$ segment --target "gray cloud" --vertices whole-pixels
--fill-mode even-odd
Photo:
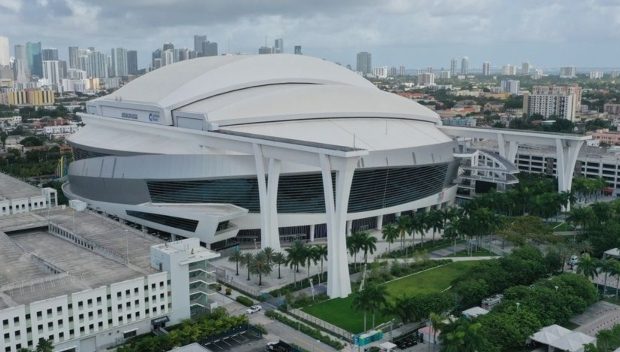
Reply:
[[[41,40],[44,46],[58,47],[63,54],[67,45],[94,46],[103,50],[118,46],[139,49],[142,63],[147,63],[151,51],[169,41],[180,47],[191,47],[193,34],[207,34],[210,40],[219,41],[221,51],[254,52],[268,38],[269,45],[277,37],[283,36],[289,52],[294,44],[302,44],[305,53],[344,63],[353,63],[356,50],[373,51],[373,61],[380,66],[404,64],[409,67],[446,66],[452,56],[469,55],[474,65],[489,59],[497,66],[528,59],[542,66],[557,66],[564,64],[599,66],[620,66],[618,40],[620,36],[620,0],[381,0],[143,0],[0,0],[0,23],[5,24],[1,30],[13,43]]]

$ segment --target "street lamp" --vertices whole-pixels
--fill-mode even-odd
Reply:
[[[517,310],[518,311],[519,311],[520,303],[521,302],[516,302]]]

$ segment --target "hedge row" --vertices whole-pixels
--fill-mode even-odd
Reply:
[[[249,297],[241,296],[241,295],[236,297],[236,301],[245,306],[249,307],[255,304],[254,303]]]

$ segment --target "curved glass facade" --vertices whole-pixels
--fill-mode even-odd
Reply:
[[[357,169],[354,174],[349,202],[348,212],[353,213],[380,209],[410,202],[439,193],[451,181],[450,162],[423,166],[365,169]],[[247,209],[253,213],[258,213],[260,209],[257,180],[255,176],[252,178],[238,178],[185,181],[146,181],[152,202],[161,203],[231,203]],[[325,213],[322,179],[320,173],[280,175],[278,194],[278,213]],[[331,178],[335,185],[335,177]]]

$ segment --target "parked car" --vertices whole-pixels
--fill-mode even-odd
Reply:
[[[277,342],[271,342],[267,343],[266,350],[266,351],[285,352],[291,352],[296,351],[292,346],[287,343],[283,341],[279,341]]]
[[[247,315],[248,314],[252,314],[258,312],[262,310],[262,306],[258,305],[254,305],[250,307],[246,310]]]

